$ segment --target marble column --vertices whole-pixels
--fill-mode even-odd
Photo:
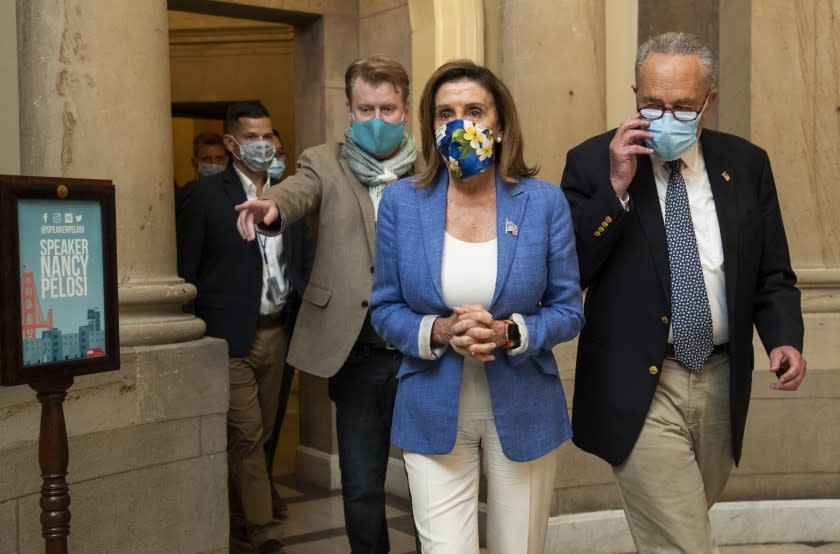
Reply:
[[[225,424],[228,401],[227,346],[219,339],[201,338],[205,323],[179,308],[196,293],[176,275],[167,13],[165,0],[134,2],[103,0],[18,0],[16,5],[20,118],[20,170],[23,175],[108,179],[115,183],[120,325],[120,371],[77,377],[64,402],[70,451],[69,476],[72,518],[69,540],[70,551],[103,552],[218,552],[228,547]],[[23,386],[0,388],[0,551],[5,552],[5,537],[11,537],[13,552],[34,552],[44,548],[38,520],[40,476],[36,465],[39,410],[31,389]]]
[[[448,2],[444,0],[408,0],[411,35],[411,98],[413,98],[413,132],[417,145],[421,144],[417,111],[422,91],[428,78],[439,66],[448,61],[463,58],[470,59],[479,64],[485,64],[484,32],[485,20],[485,10],[481,0],[462,0],[458,2]]]
[[[195,289],[177,276],[174,234],[173,184],[166,2],[162,0],[140,3],[99,0],[18,0],[20,72],[21,174],[106,179],[113,180],[116,190],[118,264],[121,345],[130,346],[170,343],[199,338],[204,332],[204,323],[181,312],[180,305],[194,297]]]
[[[605,7],[603,1],[567,0],[560,2],[546,2],[539,0],[484,0],[485,9],[487,65],[501,77],[510,89],[519,110],[524,136],[526,163],[540,165],[540,178],[559,185],[567,150],[585,139],[606,129],[605,68]]]

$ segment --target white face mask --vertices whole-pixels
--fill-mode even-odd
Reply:
[[[254,172],[265,172],[274,159],[275,153],[275,148],[272,142],[268,140],[259,140],[243,144],[238,143],[235,138],[231,137],[234,142],[239,146],[239,155],[237,158],[249,169]]]

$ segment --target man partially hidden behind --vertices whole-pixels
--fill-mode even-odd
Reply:
[[[230,159],[222,138],[218,133],[203,132],[196,135],[193,141],[193,156],[191,160],[198,177],[205,177],[217,174],[225,170],[229,163]]]
[[[254,223],[263,223],[277,229],[311,215],[318,216],[317,247],[313,266],[290,347],[288,362],[302,371],[329,378],[329,393],[335,405],[346,531],[353,554],[389,552],[384,486],[389,452],[391,423],[401,355],[375,333],[368,314],[374,259],[376,209],[385,186],[410,172],[416,157],[415,144],[403,126],[408,116],[409,77],[401,65],[385,56],[374,56],[352,62],[345,74],[348,120],[350,124],[343,143],[325,144],[308,149],[299,157],[297,173],[283,181],[280,186],[264,192],[261,199],[236,207],[240,211],[239,230],[244,238],[264,240],[264,234],[256,235]]]
[[[193,154],[191,162],[196,172],[196,180],[216,174],[225,170],[229,163],[229,157],[221,136],[216,133],[203,132],[197,134],[193,141]],[[176,215],[180,211],[187,188],[197,181],[193,180],[181,186],[175,186],[175,197]]]
[[[561,184],[572,208],[583,287],[588,287],[585,305],[586,324],[579,339],[573,411],[574,443],[611,463],[638,552],[717,552],[707,512],[721,493],[732,468],[740,459],[754,365],[752,340],[754,324],[768,354],[773,390],[795,391],[804,378],[806,363],[802,356],[803,320],[772,172],[766,152],[743,139],[702,128],[717,96],[714,61],[708,48],[691,35],[667,32],[644,43],[638,50],[635,93],[638,112],[615,128],[570,150]]]
[[[261,553],[282,553],[280,524],[272,516],[272,490],[263,448],[275,421],[290,333],[298,301],[293,285],[295,272],[301,272],[300,256],[290,254],[303,251],[304,234],[299,225],[288,225],[281,236],[261,236],[259,241],[244,242],[236,230],[237,214],[233,206],[259,197],[273,187],[267,171],[275,156],[271,119],[267,110],[258,101],[231,104],[227,112],[224,142],[234,162],[222,172],[200,179],[188,188],[177,218],[178,267],[180,276],[197,287],[197,296],[191,308],[207,325],[206,335],[226,339],[229,348],[230,398],[227,426],[232,552],[251,545]]]

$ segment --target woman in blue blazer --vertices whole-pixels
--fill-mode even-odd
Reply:
[[[578,268],[569,206],[559,188],[533,178],[537,170],[525,165],[519,120],[510,92],[493,73],[464,59],[441,66],[426,84],[419,106],[425,173],[387,187],[378,209],[376,258],[371,317],[377,332],[404,353],[393,419],[392,442],[403,449],[417,529],[425,553],[478,553],[477,502],[481,451],[488,483],[487,508],[487,545],[489,553],[542,553],[559,447],[571,434],[566,402],[551,347],[575,337],[583,324]]]

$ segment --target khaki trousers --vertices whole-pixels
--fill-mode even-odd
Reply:
[[[251,542],[257,545],[270,539],[282,539],[279,522],[273,519],[271,486],[264,450],[264,443],[270,437],[275,421],[290,335],[282,325],[269,328],[258,328],[247,355],[241,358],[231,358],[229,362],[230,382],[230,402],[227,421],[228,441],[228,463],[231,523],[232,528],[245,526]]]
[[[471,359],[466,359],[460,399],[457,435],[453,450],[444,455],[428,455],[407,451],[403,453],[408,478],[416,527],[424,554],[479,554],[478,521],[479,468],[482,457],[487,483],[487,554],[543,554],[558,457],[557,449],[529,462],[512,462],[503,452],[496,429],[483,364]]]
[[[666,359],[652,403],[640,435],[630,455],[623,465],[613,468],[627,519],[637,550],[641,553],[718,553],[707,513],[722,492],[734,463],[731,446],[729,395],[729,358],[726,353],[712,355],[699,372],[692,373],[674,360]]]

